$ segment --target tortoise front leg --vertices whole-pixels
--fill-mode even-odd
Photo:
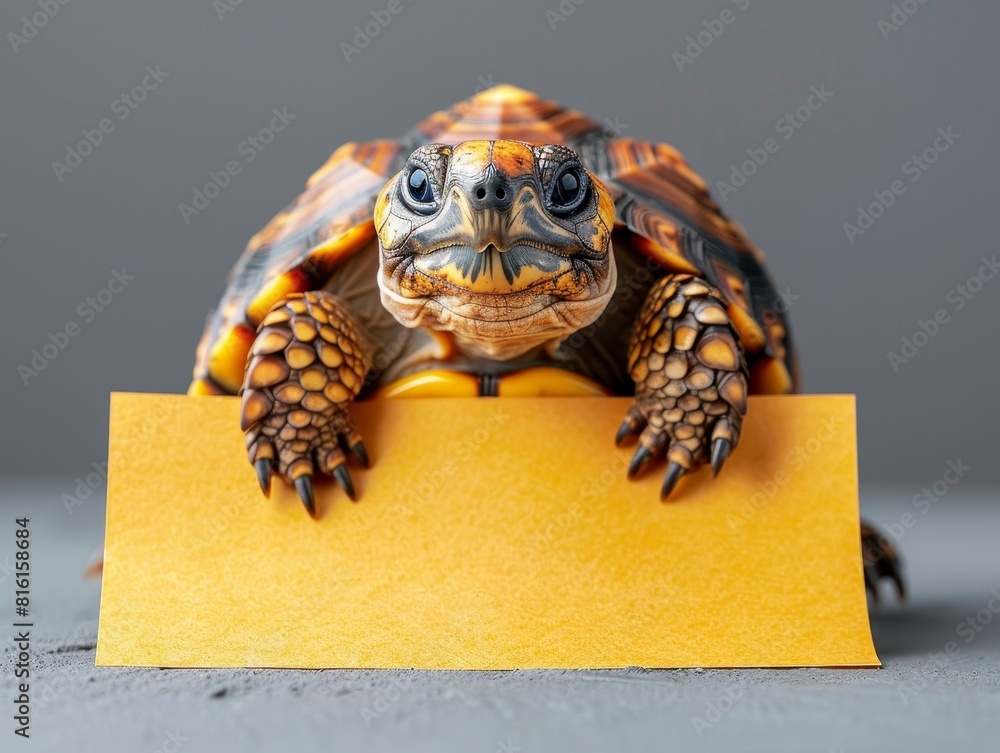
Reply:
[[[716,475],[739,440],[748,389],[747,365],[737,331],[730,320],[723,294],[704,280],[688,274],[674,274],[659,281],[649,293],[633,329],[630,343],[628,369],[635,384],[635,400],[617,434],[616,442],[621,445],[625,439],[640,432],[639,443],[627,473],[633,479],[653,460],[666,456],[668,464],[660,499],[666,499],[682,476],[710,461]]]
[[[249,356],[242,389],[241,428],[245,431],[249,460],[255,465],[262,491],[269,496],[272,471],[276,470],[284,480],[294,485],[311,517],[316,515],[311,476],[316,470],[333,476],[353,500],[356,495],[346,464],[345,449],[366,467],[370,464],[366,451],[347,409],[360,390],[371,364],[371,356],[345,304],[325,291],[292,295],[272,308],[261,323]]]
[[[681,477],[710,461],[716,475],[738,442],[747,405],[748,371],[739,335],[726,313],[727,306],[721,292],[705,281],[692,275],[676,274],[659,281],[649,293],[631,335],[628,368],[635,385],[635,400],[615,438],[618,445],[639,432],[639,444],[627,473],[633,479],[655,459],[665,456],[668,464],[660,498],[667,498]],[[877,582],[886,577],[894,583],[899,597],[904,600],[906,591],[898,556],[892,544],[876,529],[862,521],[861,532],[865,586],[878,602]]]

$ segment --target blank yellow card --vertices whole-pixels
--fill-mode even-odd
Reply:
[[[353,412],[375,464],[371,470],[352,469],[361,500],[353,504],[332,481],[317,484],[318,522],[310,519],[293,490],[276,478],[271,500],[264,499],[245,455],[237,399],[115,393],[112,397],[106,549],[97,664],[178,667],[303,667],[460,669],[789,666],[879,666],[869,629],[859,538],[854,399],[850,396],[753,397],[740,445],[716,481],[706,469],[682,480],[669,503],[658,502],[663,466],[635,483],[624,476],[632,448],[616,449],[612,440],[629,400],[613,398],[514,398],[385,400],[358,404]]]

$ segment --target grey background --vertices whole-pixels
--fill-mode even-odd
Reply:
[[[924,4],[907,24],[885,41],[876,22],[892,13],[890,2],[790,3],[752,1],[746,11],[727,1],[671,3],[586,1],[553,29],[545,14],[559,2],[470,3],[435,0],[402,0],[402,11],[348,64],[339,47],[384,4],[244,1],[220,21],[211,3],[140,3],[106,0],[98,4],[69,3],[17,53],[1,44],[3,164],[0,204],[3,342],[0,472],[10,477],[57,473],[74,477],[105,457],[108,391],[185,391],[206,312],[218,301],[225,276],[249,237],[300,191],[307,176],[343,141],[400,134],[423,116],[472,94],[484,81],[511,82],[580,109],[599,121],[617,118],[629,136],[672,142],[712,186],[771,135],[778,118],[804,102],[811,86],[825,85],[835,95],[724,205],[766,253],[775,280],[798,297],[790,312],[808,391],[858,393],[862,481],[868,485],[898,485],[916,490],[942,476],[947,460],[960,458],[973,468],[962,485],[987,487],[1000,481],[995,435],[996,333],[1000,285],[992,281],[896,374],[886,355],[946,303],[945,296],[997,251],[995,202],[1000,120],[995,36],[1000,8],[988,0]],[[122,267],[136,278],[41,374],[24,385],[16,369],[59,328]],[[897,177],[907,181],[908,191],[852,246],[841,227]],[[232,158],[244,168],[201,214],[185,225],[177,207]],[[51,165],[105,116],[116,130],[60,184]],[[916,184],[901,174],[903,164],[949,125],[962,137]],[[670,57],[726,7],[736,20],[682,73]],[[284,106],[297,117],[251,164],[245,164],[237,147]],[[123,122],[111,111],[112,102],[158,63],[169,76]],[[22,15],[38,9],[30,0],[15,0],[0,12],[0,30],[18,32]]]
[[[239,749],[501,750],[508,740],[521,750],[734,749],[807,751],[993,749],[1000,710],[1000,621],[984,610],[999,584],[995,390],[1000,283],[992,281],[897,374],[890,370],[886,353],[947,303],[946,296],[998,249],[994,231],[999,117],[996,38],[1000,9],[989,1],[929,2],[886,41],[876,25],[893,11],[889,0],[798,3],[753,1],[745,12],[726,0],[675,3],[586,0],[552,30],[545,14],[558,0],[480,4],[403,0],[403,11],[348,64],[338,46],[386,4],[244,1],[220,21],[211,3],[70,2],[16,54],[5,41],[37,7],[34,0],[8,0],[0,13],[0,316],[0,428],[0,611],[9,616],[14,516],[32,515],[36,676],[32,750],[162,750],[172,731],[181,734],[184,751]],[[873,632],[884,670],[437,673],[117,670],[93,667],[100,583],[78,581],[83,562],[101,541],[105,486],[67,512],[63,500],[105,455],[109,390],[184,391],[206,312],[217,302],[226,274],[250,235],[300,190],[306,177],[343,141],[393,135],[490,82],[511,82],[625,127],[625,135],[672,142],[713,186],[775,131],[775,122],[823,84],[834,96],[724,205],[768,254],[772,275],[798,297],[790,311],[810,392],[858,392],[864,511],[885,527],[915,512],[910,498],[958,459],[973,468],[945,498],[901,532],[911,598],[873,611]],[[903,165],[948,125],[962,138],[852,246],[841,228],[873,194],[902,176]],[[188,226],[176,206],[238,154],[239,143],[266,124],[274,107],[287,107],[297,118]],[[158,63],[170,76],[60,184],[51,163],[111,111],[113,101]],[[136,278],[26,387],[16,372],[24,362],[121,268]],[[670,58],[725,8],[734,8],[735,21],[682,73]],[[702,738],[691,723],[737,684],[745,689],[742,700]],[[990,621],[951,663],[934,661],[964,621],[984,613]],[[12,641],[4,639],[0,663],[2,697],[14,697]],[[369,727],[361,711],[400,694]]]

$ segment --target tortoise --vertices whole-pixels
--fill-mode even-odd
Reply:
[[[635,395],[614,441],[639,440],[627,473],[631,479],[661,460],[667,463],[660,497],[666,500],[682,477],[708,464],[716,475],[738,444],[748,393],[784,393],[798,390],[799,370],[782,300],[765,269],[763,255],[711,197],[705,183],[669,145],[617,137],[580,113],[511,86],[500,84],[425,119],[402,138],[345,144],[309,179],[304,192],[253,237],[232,271],[220,306],[210,315],[199,346],[189,395],[242,394],[241,426],[263,493],[268,496],[273,473],[295,486],[308,512],[316,517],[312,474],[331,474],[353,500],[356,496],[346,457],[368,467],[368,453],[349,416],[352,400],[368,397],[447,395]],[[888,575],[903,594],[895,553],[876,532],[864,527],[866,584]]]

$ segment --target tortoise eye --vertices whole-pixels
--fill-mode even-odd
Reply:
[[[415,168],[409,175],[407,182],[407,191],[410,198],[415,202],[421,204],[427,204],[432,203],[434,199],[432,190],[428,176],[425,170],[421,168]]]
[[[562,169],[555,177],[552,182],[550,191],[549,202],[552,209],[557,212],[563,213],[571,211],[577,207],[582,201],[585,190],[585,179],[580,167],[576,165],[571,165]]]

